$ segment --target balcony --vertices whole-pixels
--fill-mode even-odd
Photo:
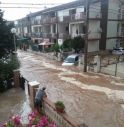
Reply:
[[[67,22],[74,21],[72,22],[77,21],[85,20],[86,16],[84,12],[79,12],[81,13],[71,14],[73,15],[59,17],[59,20],[57,21],[62,22]]]
[[[59,33],[59,38],[62,39],[66,39],[70,37],[68,33]]]
[[[52,38],[57,38],[57,34],[55,33],[50,34],[52,35]]]
[[[86,18],[86,17],[85,13],[81,12],[81,13],[74,14],[70,16],[70,21],[72,21],[85,20]]]
[[[72,38],[80,36],[83,37],[81,38],[85,37],[85,34],[81,33],[77,34],[71,34],[71,35]]]
[[[118,16],[118,20],[120,20],[124,21],[124,14],[119,14]]]
[[[52,17],[51,19],[51,23],[56,23],[57,21],[57,17]]]
[[[90,34],[89,32],[88,39],[100,39],[100,35],[101,37],[100,33],[96,32],[91,32]]]
[[[48,24],[51,23],[51,18],[49,17],[45,18],[42,20],[43,25],[44,24]]]
[[[34,33],[32,33],[31,36],[37,38],[42,38],[43,36],[43,34],[38,32]]]
[[[51,34],[49,33],[43,33],[43,38],[51,38]]]

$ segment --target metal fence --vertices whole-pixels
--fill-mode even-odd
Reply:
[[[109,75],[121,77],[123,78],[124,76],[123,67],[124,63],[123,65],[124,61],[124,55],[114,55],[116,56],[110,55],[112,56],[107,56],[103,58],[101,56],[100,65],[100,72],[102,73],[111,74]]]

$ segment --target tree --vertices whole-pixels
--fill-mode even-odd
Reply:
[[[80,36],[76,37],[72,40],[72,47],[75,51],[76,52],[81,51],[79,50],[83,50],[85,42],[85,40]]]
[[[67,51],[66,50],[68,51],[74,49],[76,53],[77,52],[81,50],[83,50],[85,44],[85,40],[80,36],[76,36],[78,37],[74,37],[73,39],[68,39],[64,41],[63,46],[63,50]]]
[[[11,87],[7,85],[12,83],[8,83],[6,82],[10,82],[10,81],[13,76],[13,70],[19,68],[19,62],[17,58],[16,54],[12,54],[14,53],[10,52],[14,50],[13,35],[11,32],[11,28],[14,26],[13,23],[9,23],[5,20],[3,18],[3,13],[0,9],[0,92],[2,92],[9,87],[9,88]]]
[[[70,50],[72,50],[72,39],[66,39],[63,43],[63,47],[62,45],[63,49],[64,50],[66,51],[67,49],[67,51]]]
[[[7,21],[3,19],[3,13],[0,9],[0,57],[1,59],[4,55],[9,54],[7,53],[14,49],[13,38],[13,34],[11,33],[11,29],[13,26],[13,24],[7,24]]]

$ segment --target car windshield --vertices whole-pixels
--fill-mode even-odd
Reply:
[[[71,57],[67,57],[65,60],[66,63],[74,63],[75,59]]]

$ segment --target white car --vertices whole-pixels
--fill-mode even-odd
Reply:
[[[71,55],[70,55],[66,58],[62,64],[62,66],[67,66],[78,65],[79,59],[79,54],[73,54]]]
[[[124,53],[124,48],[122,47],[118,48],[113,49],[112,53],[116,55],[123,55]]]

